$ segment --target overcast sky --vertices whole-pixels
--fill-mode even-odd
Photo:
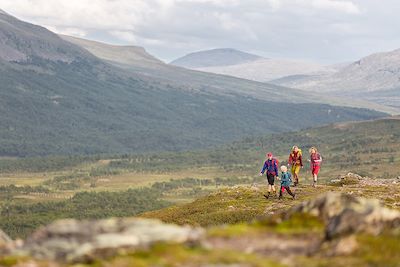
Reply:
[[[23,20],[42,25],[56,32],[116,44],[143,46],[152,54],[167,62],[189,52],[224,47],[230,47],[272,58],[289,58],[304,59],[328,63],[351,61],[375,52],[392,50],[400,47],[400,0],[0,0],[0,8],[9,13]]]

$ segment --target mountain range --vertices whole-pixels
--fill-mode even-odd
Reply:
[[[190,70],[165,64],[138,47],[119,47],[57,35],[42,27],[21,21],[1,11],[0,16],[0,122],[2,126],[0,133],[0,156],[24,156],[58,154],[133,153],[140,152],[200,148],[236,140],[245,136],[286,131],[339,121],[372,119],[386,115],[384,113],[363,109],[327,105],[328,99],[320,100],[318,95],[269,84]]]
[[[257,55],[251,54],[230,48],[221,48],[196,52],[186,55],[171,62],[170,64],[190,69],[226,75],[262,82],[266,82],[292,75],[301,75],[324,74],[333,73],[337,71],[334,66],[325,66],[319,63],[299,60],[279,59],[266,58]]]
[[[312,92],[324,93],[320,95],[339,97],[343,99],[352,99],[363,100],[391,108],[396,114],[400,112],[400,96],[399,92],[400,84],[400,49],[389,52],[376,53],[351,63],[343,63],[332,65],[326,65],[310,62],[291,60],[267,59],[260,57],[244,62],[239,62],[232,64],[227,64],[223,59],[219,63],[214,61],[212,65],[197,67],[190,64],[190,59],[195,63],[197,53],[192,53],[182,58],[186,63],[183,67],[214,73],[223,74],[261,82],[266,82],[282,86],[299,89]],[[198,53],[206,57],[213,57],[214,50],[202,51]],[[177,62],[181,62],[179,59],[171,63]]]
[[[373,102],[393,107],[400,108],[400,48],[393,51],[373,54],[369,56],[365,57],[342,68],[338,72],[326,75],[314,76],[306,76],[295,78],[288,77],[279,81],[274,83],[304,90],[324,92],[333,95],[342,95],[348,97],[363,99]]]

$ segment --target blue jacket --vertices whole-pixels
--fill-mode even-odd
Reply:
[[[292,182],[291,175],[289,172],[282,172],[281,175],[281,186],[290,186],[291,182]]]
[[[277,160],[273,158],[272,160],[266,160],[263,167],[261,171],[261,172],[263,175],[266,170],[266,174],[268,174],[278,176],[279,174],[278,168],[278,164]]]

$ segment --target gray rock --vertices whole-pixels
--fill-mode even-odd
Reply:
[[[18,248],[22,247],[23,241],[19,239],[13,240],[4,232],[0,229],[0,255],[8,255],[10,254]]]
[[[22,248],[17,251],[17,254],[28,255],[41,259],[74,262],[81,262],[90,261],[96,258],[111,256],[121,251],[126,250],[145,249],[157,242],[187,243],[199,241],[202,237],[204,232],[201,228],[184,227],[162,223],[156,220],[152,220],[133,218],[113,218],[104,220],[92,221],[61,220],[40,229],[27,239]]]
[[[283,214],[283,218],[287,219],[296,213],[308,213],[323,219],[326,223],[326,239],[330,240],[337,237],[345,236],[352,233],[363,232],[376,235],[380,233],[385,229],[400,228],[400,212],[387,208],[381,204],[378,200],[355,197],[347,194],[334,193],[330,192],[315,199],[303,203],[291,209],[287,212]]]
[[[321,254],[328,257],[339,256],[345,256],[350,255],[356,251],[359,247],[359,245],[356,239],[355,235],[350,235],[345,237],[333,240],[331,242],[327,242],[323,243],[319,250]]]
[[[366,179],[359,175],[354,173],[353,173],[350,172],[345,175],[340,175],[335,179],[331,180],[331,183],[334,184],[345,185],[358,184],[361,180]]]
[[[8,244],[8,243],[12,242],[12,239],[5,233],[0,229],[0,246],[4,244]]]

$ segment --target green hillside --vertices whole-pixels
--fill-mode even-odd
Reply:
[[[189,93],[160,85],[156,86],[148,82],[115,76],[101,71],[102,65],[94,65],[89,62],[77,62],[66,65],[62,63],[51,63],[37,60],[31,64],[53,71],[51,75],[26,69],[31,67],[20,64],[1,70],[1,105],[0,156],[24,156],[56,154],[130,153],[134,152],[189,149],[229,142],[244,136],[273,132],[280,132],[295,128],[307,127],[341,120],[366,119],[383,115],[372,111],[327,106],[318,104],[302,105],[295,105],[288,110],[287,105],[282,103],[266,102],[238,97],[225,97],[201,93]],[[264,117],[273,110],[274,114]],[[315,117],[306,116],[315,113]],[[298,121],[294,126],[292,121]]]
[[[215,87],[221,87],[221,93],[205,85],[203,88],[190,88],[190,74],[184,84],[177,81],[170,82],[136,72],[122,70],[103,61],[83,49],[64,40],[44,28],[20,21],[4,13],[0,13],[0,37],[1,46],[13,52],[14,58],[0,57],[0,156],[19,156],[66,155],[112,153],[135,153],[151,151],[173,151],[205,147],[217,144],[226,143],[248,136],[308,127],[337,121],[360,120],[380,117],[385,114],[369,110],[337,107],[318,104],[290,104],[275,102],[284,91],[274,92],[275,88],[264,87],[274,98],[274,102],[261,100],[232,93],[226,95],[222,92],[240,79],[226,79],[218,81],[218,76],[214,76]],[[242,82],[241,88],[254,83]]]
[[[125,159],[115,159],[110,163],[110,167],[119,168],[127,168],[132,170],[149,172],[202,167],[215,167],[227,171],[237,172],[252,176],[257,174],[266,152],[270,151],[274,153],[281,163],[286,164],[291,146],[296,145],[303,149],[305,167],[302,173],[305,177],[309,166],[306,160],[308,156],[308,148],[314,145],[318,147],[324,159],[322,170],[322,179],[329,179],[334,178],[340,173],[351,171],[370,176],[383,178],[396,177],[400,174],[400,168],[397,164],[400,160],[400,117],[389,117],[389,118],[360,122],[339,123],[321,127],[305,129],[300,131],[269,135],[256,138],[249,138],[213,149],[192,152],[144,155],[140,156],[129,156]]]

